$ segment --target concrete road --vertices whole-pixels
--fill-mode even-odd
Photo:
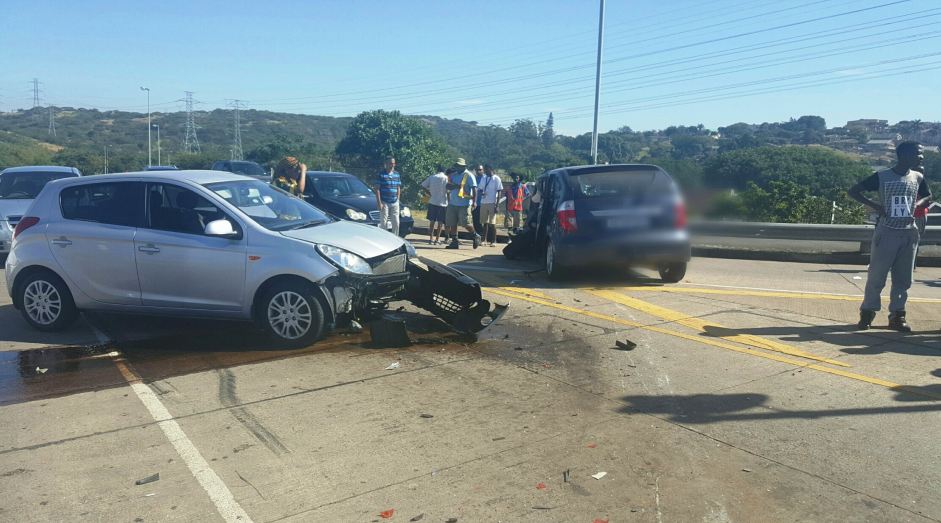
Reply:
[[[865,275],[860,267],[695,258],[684,282],[664,287],[651,273],[589,274],[565,283],[548,282],[536,265],[505,261],[495,248],[446,250],[415,241],[422,255],[457,266],[486,285],[486,298],[511,305],[507,314],[474,342],[449,333],[440,322],[408,307],[403,311],[417,343],[406,349],[372,348],[367,335],[339,333],[299,351],[272,351],[252,329],[238,324],[92,315],[68,332],[50,337],[28,330],[0,289],[0,514],[3,521],[103,520],[108,521],[642,521],[941,521],[941,319],[941,269],[919,269],[908,310],[915,332],[907,336],[879,328],[861,334],[846,325],[854,322]],[[135,485],[157,473],[159,480]]]

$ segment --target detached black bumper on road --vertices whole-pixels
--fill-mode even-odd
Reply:
[[[480,284],[468,276],[445,265],[423,258],[408,261],[409,280],[406,287],[406,298],[414,304],[436,315],[460,332],[473,333],[479,332],[497,320],[508,308],[504,305],[493,305],[487,300],[483,299]]]

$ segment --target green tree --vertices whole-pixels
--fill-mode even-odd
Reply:
[[[545,147],[549,147],[553,144],[555,140],[554,125],[554,117],[552,112],[550,112],[545,124],[542,134],[541,138]]]
[[[375,110],[361,113],[354,118],[345,136],[336,147],[336,155],[348,166],[355,166],[363,176],[379,171],[387,155],[397,158],[398,169],[402,177],[402,188],[404,202],[413,203],[417,201],[420,185],[424,178],[433,173],[436,166],[449,163],[445,145],[433,132],[429,126],[415,119],[404,116],[398,111]]]

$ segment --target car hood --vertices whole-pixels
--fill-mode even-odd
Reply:
[[[304,229],[281,232],[284,236],[317,244],[326,244],[352,252],[366,259],[373,258],[400,249],[404,244],[404,240],[391,233],[384,231],[377,227],[342,220],[323,225]]]
[[[0,199],[0,220],[7,220],[7,216],[20,216],[24,215],[34,200],[32,199]]]
[[[368,212],[378,210],[375,196],[365,195],[367,196],[347,196],[324,198],[328,201],[335,203],[364,212]]]

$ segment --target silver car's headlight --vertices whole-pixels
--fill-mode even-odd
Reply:
[[[331,261],[339,267],[350,272],[358,274],[372,274],[372,269],[368,263],[361,257],[353,253],[330,245],[318,244],[316,247],[319,253]]]
[[[400,211],[400,217],[411,217],[411,213],[409,208],[407,207],[402,207]]]
[[[417,256],[417,252],[413,245],[409,242],[405,240],[405,245],[407,256],[410,258],[416,258]]]
[[[346,209],[346,216],[350,219],[356,221],[363,221],[367,219],[367,214],[357,211],[353,209]]]

